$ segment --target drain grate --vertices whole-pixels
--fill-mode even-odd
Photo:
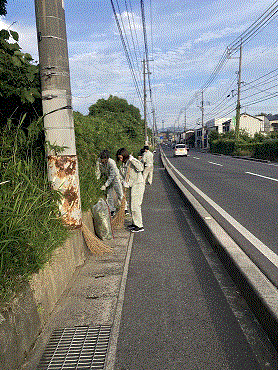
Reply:
[[[74,369],[79,370],[100,369],[104,369],[105,360],[108,348],[111,326],[102,326],[92,327],[87,326],[59,329],[54,331],[50,339],[38,366],[37,370],[65,370]]]

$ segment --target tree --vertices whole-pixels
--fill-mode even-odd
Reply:
[[[5,124],[7,118],[12,117],[18,119],[22,116],[23,113],[27,113],[28,117],[32,118],[41,114],[40,86],[39,75],[39,70],[38,66],[33,64],[33,60],[30,54],[21,52],[21,49],[18,43],[19,38],[17,32],[2,29],[0,32],[0,110],[1,114],[0,119]]]
[[[139,109],[130,104],[124,99],[114,96],[110,95],[108,99],[107,100],[103,99],[100,99],[94,104],[89,107],[89,115],[93,116],[93,117],[105,115],[110,114],[121,116],[123,115],[128,116],[128,115],[138,121],[140,121],[141,117]]]
[[[6,7],[7,0],[0,0],[0,15],[5,15],[7,14]]]

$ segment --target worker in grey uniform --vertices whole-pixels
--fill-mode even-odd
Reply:
[[[100,189],[104,191],[107,190],[107,202],[109,206],[112,217],[115,213],[116,207],[118,203],[122,200],[123,196],[123,190],[122,186],[120,173],[115,161],[111,157],[110,159],[110,154],[108,150],[101,151],[100,157],[96,165],[96,175],[98,179],[102,175],[106,176],[106,182]],[[114,197],[114,191],[117,199],[115,204]]]
[[[144,167],[142,162],[132,156],[125,148],[122,148],[117,151],[117,160],[122,162],[122,166],[120,170],[123,180],[123,187],[130,190],[130,204],[132,219],[132,223],[129,227],[131,232],[140,232],[144,230],[142,219],[141,207],[143,199],[145,188],[145,183],[143,177],[143,173]]]
[[[153,165],[153,153],[149,150],[149,146],[145,145],[144,148],[144,152],[141,159],[144,165],[143,177],[146,184],[147,182],[151,185],[152,184],[153,176],[153,170],[154,166]]]

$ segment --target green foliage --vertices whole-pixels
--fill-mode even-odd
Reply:
[[[53,250],[65,241],[68,233],[61,220],[58,208],[58,202],[60,198],[60,194],[50,188],[47,178],[44,151],[43,137],[40,122],[31,126],[27,132],[22,129],[23,121],[17,127],[10,121],[4,128],[0,137],[0,188],[0,204],[1,210],[0,233],[0,300],[1,304],[8,300],[21,285],[25,281],[34,273],[38,271],[48,260]]]
[[[219,139],[220,135],[219,134],[216,130],[211,130],[213,131],[210,131],[208,139],[209,144],[211,147],[212,142]]]
[[[77,151],[78,155],[80,186],[81,191],[82,209],[86,210],[97,201],[102,194],[99,189],[104,180],[97,180],[95,176],[95,163],[101,151],[107,148],[110,152],[113,159],[115,159],[116,152],[119,148],[124,147],[136,156],[144,144],[144,125],[138,109],[127,103],[126,100],[110,96],[107,101],[101,99],[89,108],[92,114],[85,116],[79,113],[74,114]]]
[[[272,132],[267,135],[260,133],[256,133],[253,138],[248,135],[245,130],[240,130],[239,140],[235,140],[234,131],[220,135],[215,139],[215,135],[210,136],[210,152],[228,155],[233,155],[255,157],[255,158],[276,161],[278,160],[278,133]]]
[[[116,116],[120,117],[125,116],[125,117],[129,116],[131,118],[135,119],[136,121],[140,121],[141,117],[139,109],[130,104],[124,99],[114,96],[110,95],[108,99],[100,99],[94,104],[89,107],[89,114],[95,117],[102,117],[102,116],[106,117],[110,115],[114,117]]]
[[[211,152],[220,154],[231,155],[234,153],[235,147],[235,140],[229,139],[218,139],[211,142]]]
[[[267,139],[263,142],[255,143],[254,148],[254,157],[257,158],[274,161],[278,161],[278,139]]]
[[[29,119],[24,121],[26,125],[30,123],[34,117],[38,117],[41,113],[40,86],[38,66],[33,64],[33,60],[30,54],[22,53],[18,42],[19,38],[17,32],[4,29],[0,31],[0,103],[1,121],[4,125],[7,119],[12,117],[16,121],[20,118],[22,114],[26,113]]]

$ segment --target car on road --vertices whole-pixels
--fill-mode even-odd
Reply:
[[[187,156],[188,152],[187,148],[185,144],[176,144],[174,148],[174,156]]]

